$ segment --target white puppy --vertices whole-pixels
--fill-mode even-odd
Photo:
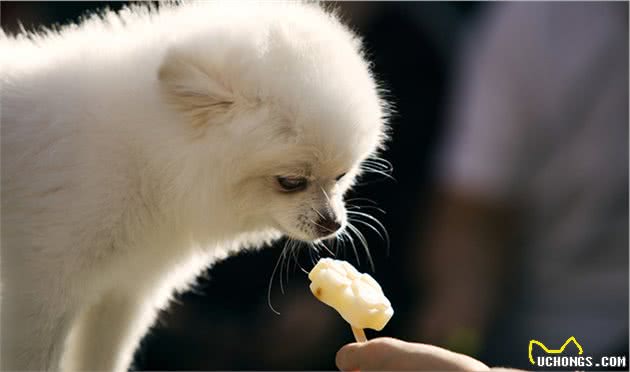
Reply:
[[[211,3],[160,6],[159,10],[135,7],[116,14],[109,12],[61,30],[13,37],[0,35],[2,201],[1,262],[2,285],[1,364],[2,370],[126,370],[136,345],[175,290],[185,288],[204,267],[243,247],[261,246],[283,235],[308,242],[332,236],[347,224],[343,195],[360,171],[360,163],[375,153],[385,139],[384,102],[362,54],[360,40],[333,16],[316,5],[293,3]]]

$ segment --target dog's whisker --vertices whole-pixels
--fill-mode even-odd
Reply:
[[[353,251],[357,262],[357,265],[360,266],[360,260],[359,256],[358,251],[354,242],[354,240],[351,234],[348,231],[347,236],[348,237]],[[349,222],[347,226],[349,229],[351,225]]]
[[[320,217],[323,219],[325,219],[325,217],[317,210],[311,206],[310,208]]]
[[[319,187],[322,191],[324,195],[327,200],[328,203],[330,203],[330,199],[325,190],[320,184]]]
[[[321,225],[309,218],[307,218],[307,221],[325,230],[327,230],[329,229]]]
[[[335,255],[326,245],[323,241],[319,241],[321,242],[318,242],[321,247],[331,255],[334,257],[335,257]]]
[[[295,242],[294,240],[294,244],[292,244],[289,250],[289,260],[292,261],[293,261],[293,271],[298,265],[298,263],[296,253],[297,251]]]
[[[347,213],[354,216],[367,218],[372,221],[378,225],[383,234],[382,236],[375,227],[367,222],[368,221],[363,221],[357,218],[353,220],[358,221],[368,226],[377,232],[381,239],[385,240],[386,246],[386,253],[389,257],[390,251],[390,238],[386,228],[377,218],[373,216],[366,213],[356,211],[352,211],[348,210]]]
[[[396,179],[390,174],[386,172],[379,170],[371,168],[369,168],[362,167],[360,168],[366,171],[366,173],[374,173],[379,174],[394,181],[396,181]]]
[[[360,167],[374,169],[383,171],[388,173],[392,171],[392,168],[389,167],[385,165],[383,165],[379,163],[369,162],[366,161],[360,165],[362,166]]]
[[[377,204],[377,202],[373,200],[368,198],[359,197],[355,198],[347,199],[346,202],[361,201],[366,201],[373,204]]]
[[[349,214],[354,214],[352,215],[360,216],[368,218],[376,223],[384,230],[386,230],[384,226],[377,218],[372,216],[372,215],[366,213],[355,211],[348,211]]]
[[[285,294],[283,280],[283,269],[286,269],[287,262],[288,248],[289,245],[291,240],[287,239],[281,253],[281,260],[279,272],[279,277],[281,293],[284,295]],[[288,281],[288,276],[287,278],[287,283]]]
[[[301,243],[302,242],[296,241],[293,247],[292,248],[294,261],[297,267],[299,267],[301,271],[306,274],[310,273],[300,264],[299,259],[299,251]]]
[[[285,250],[286,249],[288,240],[287,240],[277,260],[273,270],[272,271],[268,285],[267,294],[267,300],[268,306],[275,314],[280,315],[280,312],[279,312],[273,307],[271,299],[271,295],[273,284],[273,280],[278,269],[281,261],[284,256]],[[282,283],[281,286],[282,288]]]
[[[285,278],[287,286],[288,286],[289,281],[290,261],[290,254],[291,248],[293,244],[293,240],[289,238],[289,243],[287,249],[287,253],[286,251],[285,256],[283,259],[285,262]]]
[[[352,240],[351,239],[349,232],[344,229],[340,235],[340,237],[341,247],[343,248],[347,247],[348,243]]]
[[[380,208],[375,206],[363,205],[352,205],[345,208],[348,210],[355,210],[368,209],[377,211],[381,213],[386,214],[386,211]]]
[[[338,256],[340,247],[343,245],[343,232],[339,232],[336,237],[333,241],[333,250],[335,254],[335,257]]]
[[[297,266],[298,268],[299,264],[299,263],[297,259],[297,253],[299,249],[300,242],[296,240],[292,240],[292,244],[289,250],[288,260],[289,262],[293,261],[293,271],[294,273]],[[287,274],[287,282],[288,280],[288,272]]]
[[[332,248],[334,252],[336,258],[339,254],[339,249],[343,246],[344,242],[344,233],[343,231],[339,231],[336,235],[336,237],[333,242],[333,246]]]
[[[389,170],[393,169],[393,165],[387,160],[383,158],[379,157],[374,157],[366,159],[365,159],[363,163],[368,164]]]
[[[364,170],[377,171],[379,171],[387,173],[391,173],[390,170],[380,167],[369,164],[365,164],[360,165],[360,168]]]
[[[375,266],[373,260],[369,251],[368,244],[364,236],[360,231],[360,230],[350,223],[347,224],[348,228],[355,234],[362,244],[368,258],[369,263],[373,272],[375,271]]]
[[[393,167],[390,162],[384,159],[378,158],[374,158],[370,159],[367,159],[362,162],[360,166],[363,169],[368,169],[381,171],[386,173],[390,173],[393,171]]]
[[[393,165],[387,160],[383,158],[375,157],[367,159],[362,163],[366,164],[381,168],[381,169],[389,171],[393,170]]]
[[[315,261],[313,255],[313,251],[314,253],[315,249],[312,244],[313,243],[309,243],[308,252],[311,264],[312,265],[314,266],[315,265]]]
[[[382,240],[386,240],[381,232],[375,227],[369,223],[365,221],[361,220],[357,218],[349,218],[350,221],[362,224],[363,225],[368,227],[376,233]]]

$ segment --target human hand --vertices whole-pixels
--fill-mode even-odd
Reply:
[[[446,350],[439,347],[425,344],[405,342],[394,338],[376,338],[364,343],[353,343],[346,345],[339,350],[336,356],[337,367],[342,371],[366,371],[370,370],[391,371],[398,371],[411,370],[418,371],[429,370],[436,371],[440,370],[459,371],[488,371],[489,367],[483,363],[471,357]]]

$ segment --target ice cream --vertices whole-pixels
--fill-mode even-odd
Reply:
[[[342,317],[351,325],[358,341],[365,341],[363,329],[368,328],[381,331],[393,315],[393,309],[390,302],[385,296],[379,284],[368,274],[360,273],[351,265],[344,261],[323,257],[315,266],[309,274],[311,292],[321,301],[337,310]]]

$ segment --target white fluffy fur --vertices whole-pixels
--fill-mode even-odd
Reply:
[[[324,210],[345,223],[343,195],[359,172],[359,164],[378,149],[384,138],[384,108],[357,38],[333,16],[316,5],[290,3],[227,3],[163,5],[159,10],[136,6],[116,14],[109,12],[57,31],[11,37],[0,34],[2,202],[1,267],[2,281],[1,366],[3,370],[126,370],[139,340],[175,289],[183,289],[204,267],[234,251],[250,246],[261,246],[283,235],[306,241],[321,239],[314,222]],[[310,185],[304,192],[280,193],[277,176],[307,176]],[[338,183],[334,178],[347,173]]]

